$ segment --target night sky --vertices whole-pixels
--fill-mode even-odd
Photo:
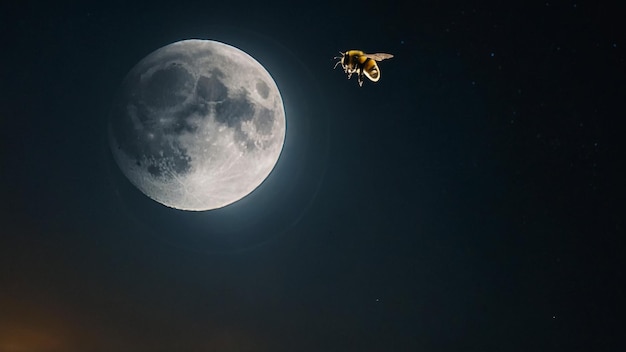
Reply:
[[[624,338],[625,168],[626,37],[623,6],[609,1],[429,1],[197,2],[143,2],[108,1],[98,5],[64,5],[23,1],[0,5],[0,33],[3,43],[0,70],[0,352],[147,351],[307,351],[626,351]],[[165,207],[142,194],[129,183],[114,162],[107,143],[107,119],[116,92],[129,69],[149,53],[176,40],[213,39],[238,47],[257,59],[275,79],[285,102],[288,135],[280,158],[270,177],[252,194],[227,208],[206,212],[185,212]],[[333,56],[350,49],[395,54],[394,58],[381,62],[382,80],[359,85],[334,66]]]

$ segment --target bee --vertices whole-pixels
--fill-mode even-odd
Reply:
[[[382,53],[368,54],[358,50],[350,50],[345,52],[340,52],[341,56],[333,57],[340,60],[334,65],[334,70],[340,63],[349,80],[354,72],[356,73],[359,86],[362,86],[363,82],[363,75],[373,82],[377,82],[380,78],[380,70],[376,62],[391,58],[394,56],[390,54]]]

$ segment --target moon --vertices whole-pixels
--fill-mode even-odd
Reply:
[[[203,211],[225,207],[247,196],[263,183],[278,161],[285,140],[286,122],[283,101],[275,81],[262,65],[242,50],[220,42],[207,40],[184,40],[162,47],[142,59],[127,75],[114,102],[109,119],[109,145],[116,163],[130,182],[148,197],[166,206],[182,210]]]

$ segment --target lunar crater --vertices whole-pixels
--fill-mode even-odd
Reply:
[[[191,169],[191,157],[186,154],[186,150],[179,146],[169,148],[164,146],[165,149],[158,152],[144,155],[142,159],[137,161],[139,165],[144,165],[149,173],[154,177],[166,180],[171,180],[174,175],[186,175]]]
[[[165,68],[155,72],[142,84],[144,89],[141,89],[143,100],[149,107],[158,108],[176,106],[184,102],[190,94],[194,86],[194,77],[183,66],[173,64]]]
[[[255,86],[257,91],[259,94],[263,99],[267,99],[269,96],[269,88],[267,84],[263,81],[257,81],[256,86]]]
[[[216,120],[221,123],[225,124],[229,127],[235,127],[240,126],[243,122],[251,120],[254,116],[255,108],[253,103],[248,99],[247,94],[243,93],[227,99],[216,104]]]
[[[209,102],[217,102],[222,101],[226,99],[228,95],[228,91],[227,86],[223,84],[221,80],[213,75],[211,76],[201,76],[198,80],[196,84],[196,94],[202,99]]]
[[[271,135],[274,128],[274,119],[273,112],[266,108],[262,108],[258,110],[258,115],[253,121],[257,132],[262,135],[267,136]]]

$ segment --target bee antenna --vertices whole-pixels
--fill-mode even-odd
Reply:
[[[337,56],[332,59],[341,59],[346,56],[345,55],[343,52],[339,51],[339,54],[342,56]]]

